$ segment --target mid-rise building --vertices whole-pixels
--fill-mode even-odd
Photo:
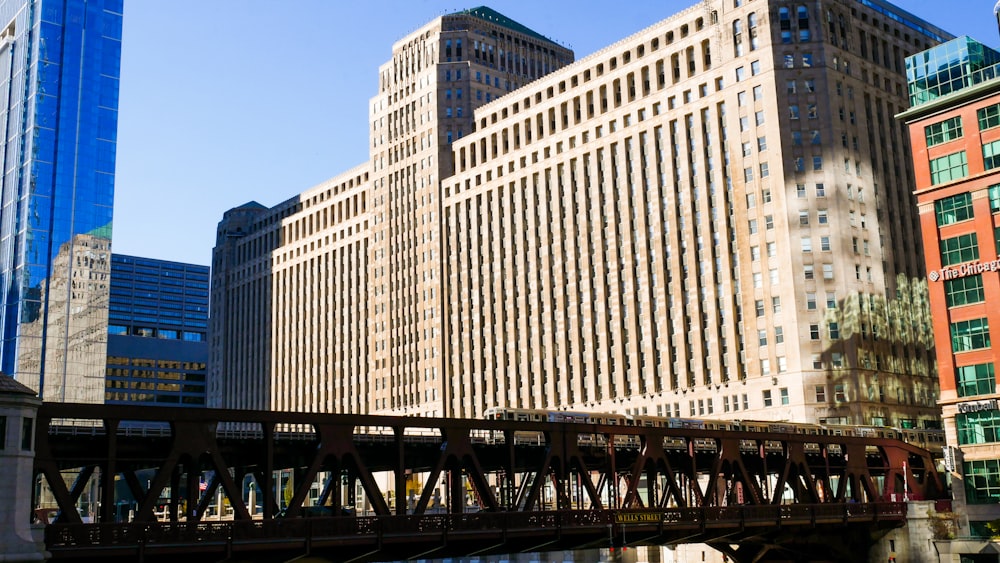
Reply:
[[[267,390],[267,408],[479,417],[488,407],[567,408],[676,416],[784,419],[924,427],[937,427],[937,378],[908,142],[893,116],[908,107],[903,59],[952,36],[882,0],[795,2],[706,0],[575,63],[555,44],[492,11],[477,9],[438,19],[396,43],[392,62],[380,69],[380,92],[371,105],[370,162],[271,210],[253,203],[230,211],[220,224],[214,264],[212,370],[223,406],[249,404],[248,396]],[[252,372],[234,366],[255,354],[261,358]]]
[[[173,406],[205,406],[208,347],[209,267],[117,254],[111,254],[110,294],[106,375],[104,402],[108,404],[143,404]]]
[[[911,108],[900,115],[908,127],[917,182],[916,192],[921,220],[941,394],[940,402],[950,455],[946,456],[954,484],[952,488],[958,514],[963,515],[963,535],[994,536],[985,525],[1000,518],[1000,418],[995,369],[1000,357],[990,335],[1000,327],[1000,209],[1000,53],[968,37],[961,37],[906,59]]]
[[[0,137],[4,158],[0,193],[0,370],[38,392],[45,401],[103,402],[107,323],[108,284],[115,162],[123,0],[1,0],[0,5],[0,64],[2,71],[0,112],[6,124]]]

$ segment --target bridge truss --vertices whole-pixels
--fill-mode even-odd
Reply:
[[[411,548],[420,549],[418,538],[434,538],[441,528],[456,533],[472,522],[477,550],[484,548],[483,539],[497,539],[497,551],[512,550],[519,526],[534,533],[547,528],[528,522],[558,520],[546,529],[560,548],[599,542],[708,543],[741,560],[739,549],[751,550],[755,558],[776,545],[799,543],[832,525],[843,532],[831,549],[867,544],[876,533],[902,524],[906,517],[897,500],[938,498],[944,491],[929,452],[892,439],[579,424],[161,408],[45,403],[38,413],[35,472],[51,491],[54,516],[45,541],[56,557],[70,557],[84,546],[137,543],[138,534],[153,534],[162,545],[164,530],[173,529],[176,539],[202,533],[201,543],[225,530],[230,551],[242,529],[253,538],[296,529],[314,539],[319,519],[299,517],[317,514],[316,504],[353,538],[365,537],[358,550],[385,545],[385,531],[401,533]],[[99,500],[94,524],[84,524],[78,506],[96,482]],[[221,495],[232,508],[232,522],[207,523],[208,506]],[[253,515],[243,485],[250,475],[263,495],[262,513]],[[115,509],[126,495],[136,506],[131,522],[121,523]],[[158,515],[156,508],[166,500],[167,511]]]

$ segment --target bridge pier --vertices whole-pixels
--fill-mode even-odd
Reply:
[[[51,555],[45,550],[43,538],[44,524],[33,525],[31,521],[34,474],[33,470],[36,414],[41,402],[33,391],[5,374],[0,373],[0,477],[0,558],[0,562],[46,561]]]

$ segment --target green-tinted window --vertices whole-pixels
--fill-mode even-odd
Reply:
[[[945,282],[945,288],[946,300],[948,307],[960,306],[975,303],[980,303],[984,301],[984,295],[982,275],[978,274],[950,280]]]
[[[991,345],[987,318],[980,318],[966,321],[960,321],[950,324],[951,336],[953,352],[962,352],[987,348]]]
[[[977,444],[992,443],[1000,441],[1000,411],[993,410],[968,413],[960,413],[956,415],[956,422],[960,444]]]
[[[984,161],[984,169],[989,170],[1000,167],[1000,140],[982,145],[982,149]]]
[[[995,393],[996,387],[994,367],[993,363],[985,363],[976,365],[960,367],[956,369],[956,376],[957,392],[960,397],[965,397]]]
[[[994,104],[994,105],[982,108],[977,111],[977,115],[979,123],[979,129],[982,130],[988,129],[994,127],[1000,126],[1000,104]]]
[[[961,116],[956,116],[952,118],[925,127],[925,135],[928,148],[929,147],[959,138],[963,135]]]
[[[998,255],[1000,255],[1000,227],[996,227],[994,230],[995,236],[995,242]]]
[[[979,254],[976,233],[968,233],[959,236],[941,240],[940,244],[942,263],[943,267],[979,259]]]
[[[992,186],[988,187],[988,190],[991,212],[996,213],[1000,212],[1000,184]]]
[[[973,217],[973,213],[972,196],[970,192],[960,194],[935,201],[935,209],[937,222],[938,226],[948,225],[969,219]]]
[[[931,160],[930,163],[931,179],[932,185],[943,183],[958,179],[968,175],[968,170],[967,159],[965,151],[955,153]]]
[[[970,504],[993,504],[1000,503],[1000,460],[975,460],[962,463],[966,493],[966,502]]]

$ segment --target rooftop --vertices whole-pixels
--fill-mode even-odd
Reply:
[[[945,96],[951,95],[984,83],[990,82],[1000,77],[1000,53],[967,36],[963,36],[906,58],[906,71],[911,109]]]
[[[513,31],[524,34],[549,43],[556,44],[556,42],[513,20],[486,6],[482,6],[457,12],[460,14],[470,15],[478,18],[507,28]]]

